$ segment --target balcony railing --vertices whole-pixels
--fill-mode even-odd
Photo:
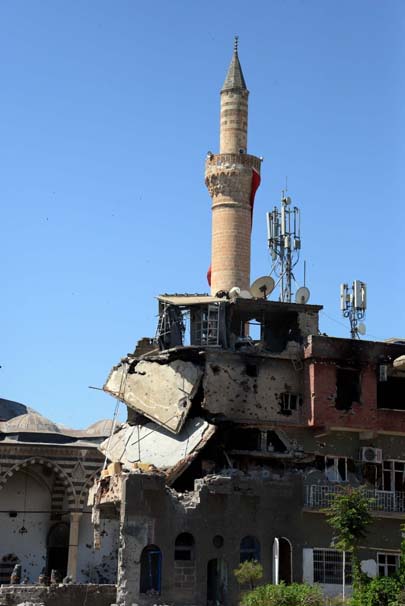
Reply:
[[[405,513],[405,492],[396,492],[370,489],[366,489],[364,492],[367,498],[371,499],[370,510],[377,512]],[[312,509],[320,509],[329,507],[332,503],[333,495],[342,491],[342,485],[312,485],[306,486],[305,499],[305,506]]]

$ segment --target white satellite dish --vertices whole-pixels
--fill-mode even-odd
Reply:
[[[250,288],[251,293],[254,298],[262,298],[266,299],[274,289],[275,285],[275,282],[273,278],[269,276],[263,276],[256,279],[252,284]]]
[[[231,298],[235,298],[239,297],[241,293],[241,289],[239,287],[235,286],[229,290],[229,297]]]
[[[239,293],[240,298],[247,299],[251,299],[253,298],[251,292],[248,290],[240,290],[240,295]]]
[[[310,292],[308,288],[306,287],[301,287],[297,290],[296,295],[296,303],[301,304],[306,304],[308,301],[310,297]]]
[[[357,328],[357,332],[361,335],[365,335],[366,333],[366,325],[363,323],[359,323],[358,327]]]

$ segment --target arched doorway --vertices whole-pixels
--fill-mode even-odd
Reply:
[[[47,571],[49,575],[53,569],[58,570],[62,577],[66,576],[68,559],[69,545],[69,525],[63,522],[59,522],[51,527],[48,534],[47,543]]]
[[[161,550],[155,545],[148,545],[143,550],[141,556],[140,585],[140,593],[160,594],[161,590],[161,571],[162,557]]]
[[[292,546],[290,540],[284,537],[275,537],[273,545],[273,583],[278,584],[282,581],[287,584],[292,583]]]
[[[221,558],[216,558],[208,561],[207,570],[207,606],[212,606],[225,605],[227,596],[227,569],[225,561]]]

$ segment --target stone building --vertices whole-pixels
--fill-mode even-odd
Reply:
[[[331,548],[331,532],[321,511],[341,485],[364,485],[373,500],[374,523],[361,549],[362,568],[370,575],[391,575],[398,563],[401,522],[405,516],[405,342],[372,342],[328,337],[319,334],[318,317],[321,306],[273,301],[250,296],[250,236],[254,194],[259,183],[260,159],[247,154],[247,91],[236,47],[221,95],[221,154],[207,154],[206,181],[212,200],[212,234],[211,295],[159,295],[159,320],[155,339],[141,339],[135,351],[113,368],[103,389],[127,404],[129,420],[99,449],[111,460],[110,473],[97,480],[93,489],[94,519],[99,531],[106,520],[120,520],[117,604],[121,605],[166,603],[189,605],[238,604],[239,589],[232,572],[242,560],[257,559],[263,564],[265,582],[307,581],[320,583],[329,594],[340,593],[343,577],[350,586],[350,557],[344,573],[342,554]],[[259,339],[249,337],[249,323],[260,325]]]
[[[0,523],[1,527],[0,550],[0,584],[9,584],[11,572],[15,564],[22,564],[22,579],[29,583],[36,583],[43,569],[49,576],[52,569],[58,570],[62,576],[70,575],[75,582],[114,583],[116,579],[117,522],[106,521],[102,528],[103,546],[99,551],[93,549],[93,527],[91,521],[91,511],[87,504],[88,490],[104,464],[104,458],[96,447],[111,433],[111,421],[98,421],[85,430],[68,429],[51,421],[24,405],[0,398]]]

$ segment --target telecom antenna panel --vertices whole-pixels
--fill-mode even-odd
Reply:
[[[281,202],[281,208],[274,207],[272,211],[267,213],[267,231],[268,245],[272,261],[272,268],[271,273],[275,273],[278,278],[276,283],[280,285],[280,293],[279,300],[283,302],[291,302],[292,294],[292,284],[295,279],[293,270],[299,260],[299,256],[301,247],[300,226],[300,212],[297,206],[292,206],[292,202],[290,197],[286,195],[283,190]],[[296,294],[296,302],[306,304],[309,298],[309,291],[305,286],[298,290]]]
[[[345,318],[349,318],[350,326],[351,338],[355,339],[366,333],[366,329],[365,324],[359,321],[364,319],[367,305],[366,294],[366,283],[359,280],[355,280],[350,288],[346,283],[340,285],[340,302],[342,314]]]

